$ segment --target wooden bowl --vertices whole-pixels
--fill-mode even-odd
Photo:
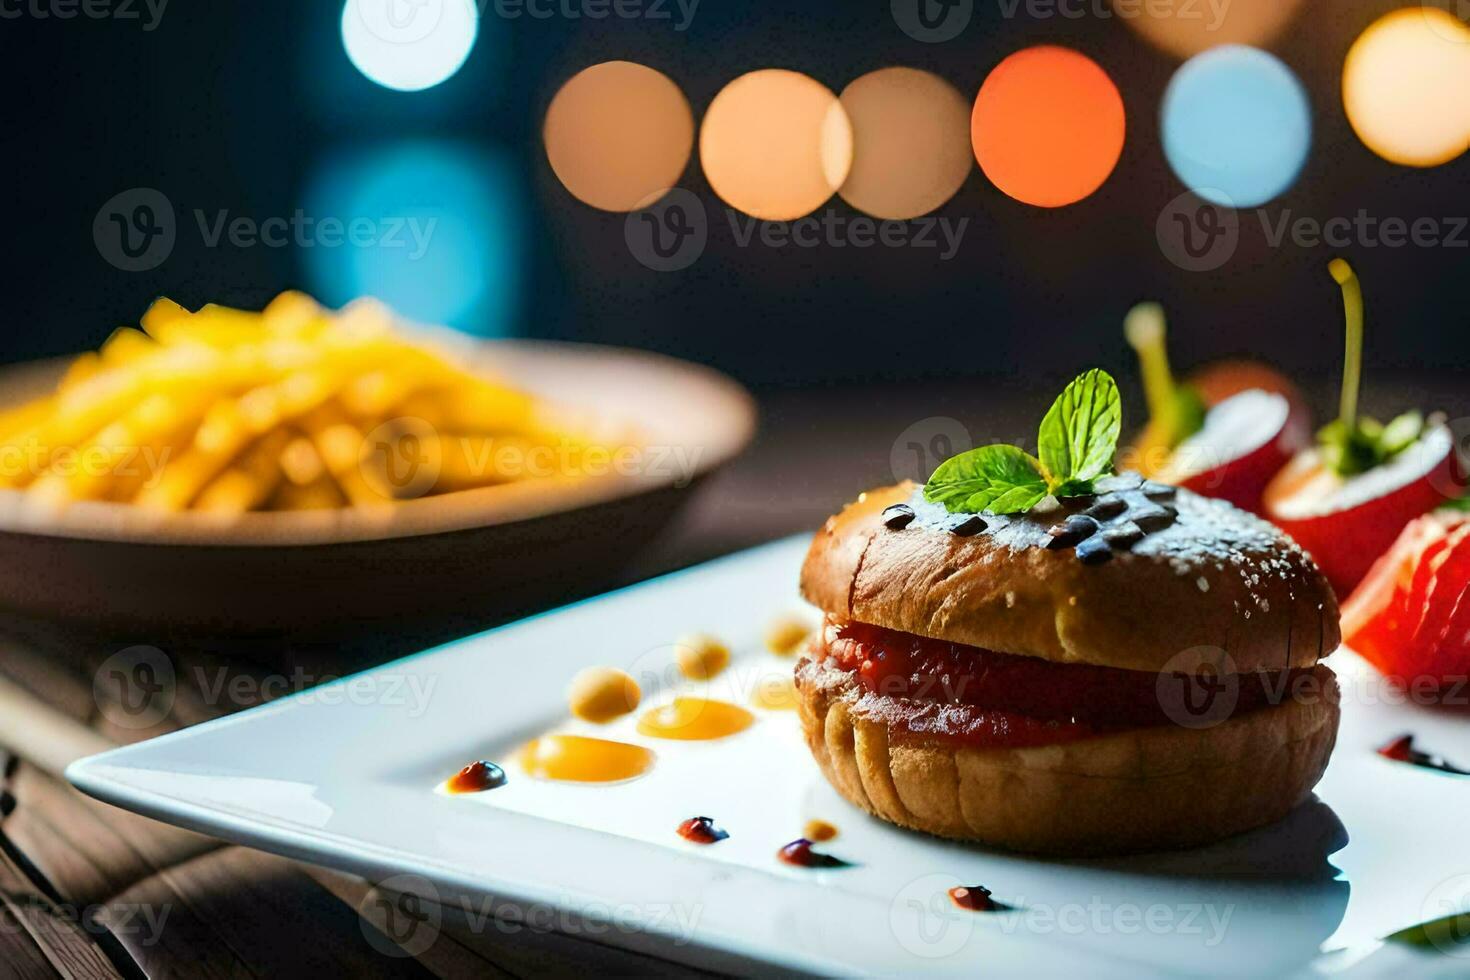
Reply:
[[[630,425],[642,438],[638,460],[574,482],[533,480],[410,500],[379,508],[248,514],[228,519],[202,513],[158,514],[126,504],[85,502],[45,513],[14,491],[0,491],[0,609],[14,616],[109,628],[226,635],[276,633],[330,636],[340,631],[440,621],[472,625],[503,611],[571,598],[607,580],[667,524],[700,481],[743,449],[754,432],[755,412],[751,397],[733,381],[709,369],[655,354],[578,344],[495,340],[466,346],[471,366],[488,370],[560,405]],[[66,363],[51,360],[0,370],[0,405],[16,404],[52,389]]]

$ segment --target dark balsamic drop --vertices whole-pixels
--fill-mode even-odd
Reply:
[[[1173,499],[1177,494],[1177,487],[1152,481],[1145,481],[1142,486],[1142,492],[1151,499]]]
[[[830,855],[815,851],[810,839],[800,838],[784,846],[778,851],[777,856],[783,863],[805,868],[836,868],[847,867],[850,863]]]
[[[507,782],[506,774],[501,767],[491,762],[479,760],[463,768],[446,782],[449,793],[459,794],[480,792],[503,787]]]
[[[1376,750],[1379,755],[1385,758],[1427,769],[1457,775],[1470,775],[1470,771],[1449,763],[1442,757],[1414,749],[1414,735],[1406,734],[1394,739]]]
[[[1099,531],[1101,526],[1096,519],[1082,514],[1070,515],[1063,523],[1054,526],[1048,530],[1049,540],[1046,545],[1047,549],[1058,550],[1074,547],[1091,538]]]
[[[1162,530],[1172,525],[1177,517],[1177,510],[1173,507],[1156,504],[1151,504],[1134,509],[1129,515],[1130,519],[1146,533]]]
[[[953,534],[963,537],[969,537],[987,530],[989,525],[980,515],[972,515],[949,529]]]
[[[1106,563],[1114,557],[1114,553],[1110,544],[1103,536],[1096,536],[1085,540],[1077,546],[1076,551],[1077,559],[1085,565],[1096,565]]]
[[[678,825],[677,832],[682,838],[697,844],[708,845],[729,838],[728,832],[716,825],[712,818],[705,816],[696,816],[685,820]]]
[[[915,520],[915,511],[906,504],[896,504],[885,509],[882,513],[882,519],[885,526],[892,530],[902,530]]]
[[[982,912],[988,912],[1007,911],[1010,907],[992,900],[992,891],[982,886],[960,886],[949,890],[948,894],[953,903],[958,907],[969,911]]]
[[[1129,549],[1144,539],[1146,533],[1133,521],[1128,521],[1108,529],[1103,534],[1103,539],[1109,544],[1118,548]]]
[[[1110,495],[1100,499],[1085,511],[1085,515],[1100,521],[1109,520],[1121,516],[1128,508],[1127,502],[1122,497]]]

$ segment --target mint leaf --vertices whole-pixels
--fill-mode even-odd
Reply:
[[[1425,423],[1422,413],[1415,411],[1409,411],[1397,417],[1385,426],[1380,437],[1380,446],[1386,458],[1392,458],[1413,445],[1423,432]]]
[[[1450,500],[1441,505],[1439,509],[1470,513],[1470,496],[1466,496]]]
[[[1028,510],[1047,496],[1048,488],[1036,460],[1015,446],[1001,444],[977,448],[949,459],[937,468],[924,488],[924,499],[934,503],[942,503],[949,512],[1009,514]]]
[[[1121,428],[1121,399],[1114,379],[1105,371],[1093,369],[1076,378],[1056,400],[1042,422],[1038,440],[1040,461],[1048,488],[1054,491],[1068,484],[1090,481],[1110,471]]]
[[[1318,440],[1326,465],[1341,476],[1347,477],[1363,473],[1385,463],[1414,445],[1423,432],[1425,423],[1421,412],[1411,411],[1398,416],[1386,426],[1371,418],[1361,417],[1350,427],[1339,418],[1318,431]]]

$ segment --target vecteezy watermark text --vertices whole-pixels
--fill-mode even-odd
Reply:
[[[93,677],[93,697],[104,718],[121,729],[142,730],[158,724],[170,715],[181,689],[188,693],[188,702],[230,711],[252,707],[289,696],[298,696],[306,703],[401,708],[408,718],[419,718],[427,711],[439,680],[436,676],[384,670],[345,678],[334,674],[314,674],[298,666],[287,674],[250,675],[222,668],[194,666],[185,671],[177,670],[172,658],[156,647],[138,644],[115,653],[100,664]]]
[[[1146,17],[1156,20],[1173,20],[1202,23],[1205,30],[1212,32],[1221,29],[1233,0],[995,0],[1004,19],[1015,19],[1018,15],[1039,20],[1056,18],[1079,20],[1087,18],[1132,20]]]
[[[772,249],[794,248],[807,249],[822,247],[864,249],[873,247],[939,249],[938,260],[947,262],[956,255],[970,220],[967,216],[952,222],[948,217],[926,216],[905,221],[876,219],[864,215],[848,216],[829,208],[821,214],[790,221],[761,221],[727,208],[726,215],[735,243],[744,249],[755,242]]]
[[[153,32],[159,25],[170,0],[0,0],[0,19],[7,20],[29,19],[66,21],[81,18],[92,20],[113,20],[125,22],[140,22],[143,32]]]
[[[482,13],[488,8],[502,19],[513,20],[525,17],[540,20],[558,19],[573,20],[603,20],[608,19],[662,21],[673,21],[673,30],[683,32],[690,26],[700,4],[700,0],[487,0],[479,0]]]
[[[118,901],[81,905],[64,902],[52,902],[36,895],[16,896],[7,899],[17,914],[0,917],[0,935],[11,935],[25,931],[27,920],[62,920],[93,936],[110,935],[126,939],[140,947],[151,947],[159,942],[172,908],[168,903],[158,905]]]
[[[1276,212],[1262,207],[1244,213],[1218,201],[1220,193],[1206,189],[1209,200],[1189,191],[1177,197],[1164,206],[1156,222],[1156,236],[1161,252],[1176,266],[1187,271],[1205,272],[1220,269],[1232,259],[1239,247],[1243,230],[1257,224],[1264,244],[1270,248],[1331,249],[1470,248],[1470,217],[1452,215],[1411,217],[1376,215],[1362,207],[1350,215],[1306,216],[1286,207]]]
[[[404,215],[313,215],[298,207],[287,215],[259,216],[237,214],[228,209],[192,209],[192,223],[204,247],[212,249],[228,246],[236,248],[352,248],[405,250],[410,260],[419,260],[428,251],[439,218]],[[122,271],[139,272],[155,269],[171,256],[180,234],[180,223],[172,201],[156,188],[138,187],[121,192],[104,203],[93,219],[94,244],[105,261]]]
[[[477,936],[495,932],[509,937],[525,932],[597,937],[613,934],[634,934],[656,931],[671,936],[678,947],[691,942],[703,912],[702,903],[610,903],[564,898],[555,903],[514,903],[487,897],[444,896],[430,880],[415,874],[399,874],[386,879],[373,886],[357,905],[364,936],[379,951],[394,957],[419,956],[434,945],[441,933],[446,910],[460,927]]]
[[[762,220],[726,207],[721,209],[731,239],[738,248],[762,247],[776,250],[830,248],[834,249],[905,248],[936,250],[939,261],[949,261],[958,254],[971,219],[931,215],[906,220],[880,219],[861,214],[849,215],[830,208],[816,214],[789,221]],[[640,264],[656,271],[678,271],[692,266],[704,253],[711,235],[709,212],[700,198],[684,188],[675,188],[647,207],[627,214],[623,231],[629,251]]]

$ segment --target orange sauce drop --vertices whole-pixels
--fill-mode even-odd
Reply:
[[[529,742],[519,752],[519,762],[526,773],[533,778],[558,781],[598,783],[622,781],[639,777],[651,769],[655,759],[654,753],[644,747],[609,740],[575,735],[555,734],[540,737]]]
[[[798,703],[797,695],[792,676],[768,676],[759,681],[751,697],[751,705],[767,710],[796,710]]]
[[[677,697],[668,705],[650,710],[640,718],[637,728],[639,733],[649,737],[691,741],[720,739],[743,731],[753,723],[754,717],[748,710],[728,702],[694,697]]]
[[[803,837],[813,842],[823,842],[831,840],[837,837],[839,832],[837,827],[825,821],[818,819],[814,819],[807,822],[803,831]]]

